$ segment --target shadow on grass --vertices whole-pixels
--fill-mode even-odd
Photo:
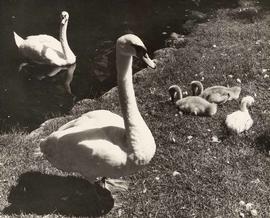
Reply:
[[[256,141],[257,149],[268,156],[269,156],[270,146],[270,129],[267,130],[256,138]]]
[[[42,215],[53,214],[51,213],[72,216],[83,216],[94,217],[103,215],[107,213],[112,209],[114,202],[110,192],[108,190],[104,189],[97,185],[93,185],[86,180],[72,176],[63,177],[52,175],[46,175],[39,172],[28,172],[21,175],[17,185],[12,187],[8,199],[10,205],[3,210],[3,214],[35,214]]]

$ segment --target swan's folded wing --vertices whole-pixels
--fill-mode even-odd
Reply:
[[[44,35],[40,35],[36,36],[29,36],[19,48],[23,55],[27,58],[36,63],[47,64],[55,64],[61,66],[65,64],[66,62],[63,58],[63,50],[61,45],[59,41],[54,38],[50,36]]]
[[[210,101],[208,102],[214,103],[221,104],[226,102],[229,98],[229,94],[227,93],[219,94],[221,93],[214,93],[212,94],[207,96],[206,100]]]
[[[253,124],[253,121],[251,117],[249,116],[247,119],[246,123],[245,124],[245,130],[247,130],[251,128]]]
[[[252,125],[253,124],[253,120],[252,119],[248,113],[245,113],[241,111],[237,111],[227,116],[226,121],[226,123],[227,127],[234,131],[238,133],[240,133],[244,131],[249,129]]]
[[[87,128],[87,126],[80,126],[78,127],[68,128],[62,131],[56,131],[40,143],[41,150],[47,159],[57,168],[67,171],[74,171],[82,173],[83,175],[87,172],[84,172],[87,165],[87,170],[92,172],[90,174],[95,175],[95,171],[97,167],[110,168],[114,167],[121,168],[122,165],[126,163],[127,151],[125,141],[125,131],[123,128],[110,126],[103,128]]]
[[[94,161],[93,165],[99,166],[120,167],[126,164],[127,159],[127,155],[126,151],[122,150],[120,146],[112,143],[106,140],[101,139],[98,139],[94,140],[89,140],[81,141],[78,146],[82,149],[82,156],[90,162]]]
[[[241,116],[241,113],[239,111],[235,111],[237,112],[233,112],[232,114],[227,115],[226,120],[225,122],[228,128],[233,129],[237,129],[240,123],[241,126],[241,119],[239,119],[239,116]]]
[[[60,41],[53,37],[48,35],[42,34],[43,35],[39,35],[29,36],[25,39],[34,43],[40,43],[45,46],[56,50],[60,52],[63,52],[62,47]]]
[[[97,111],[92,111],[84,114],[80,117],[69,122],[60,127],[58,130],[63,130],[77,126],[82,126],[80,127],[86,126],[89,128],[96,127],[115,126],[119,127],[124,128],[124,124],[123,119],[122,117],[109,111],[105,110],[95,110]]]

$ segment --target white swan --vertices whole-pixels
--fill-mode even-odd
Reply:
[[[254,102],[254,98],[250,96],[245,96],[241,101],[240,110],[236,111],[231,114],[227,115],[226,120],[225,122],[227,127],[233,132],[235,132],[238,134],[242,132],[246,131],[251,128],[252,124],[253,126],[253,121],[251,117],[247,108],[247,107],[252,105]]]
[[[241,88],[237,86],[231,87],[230,88],[223,86],[215,86],[209,87],[204,90],[202,83],[199,81],[192,81],[191,84],[191,88],[194,96],[199,96],[205,99],[210,102],[220,104],[225,103],[226,101],[235,99],[236,100],[238,99],[241,91]]]
[[[169,87],[169,93],[171,97],[171,101],[175,104],[180,113],[184,112],[186,113],[190,113],[196,115],[207,115],[211,116],[215,114],[217,111],[217,105],[209,102],[203,98],[199,96],[188,96],[184,98],[183,99],[182,92],[182,91],[180,87],[176,85],[173,85]]]
[[[73,64],[76,62],[76,58],[74,54],[71,50],[68,43],[67,38],[67,27],[69,18],[69,14],[64,10],[61,14],[61,19],[59,37],[60,41],[51,36],[47,35],[39,35],[29,36],[25,39],[22,38],[14,32],[14,36],[15,42],[18,48],[22,55],[34,63],[43,64],[62,66]]]
[[[149,163],[155,153],[156,145],[153,137],[138,109],[134,92],[132,78],[132,69],[133,55],[143,59],[150,67],[155,68],[155,64],[148,56],[143,42],[136,36],[131,34],[127,34],[119,38],[116,45],[116,58],[118,85],[119,99],[123,118],[107,110],[98,110],[89,112],[76,119],[69,122],[61,127],[50,135],[40,143],[40,148],[45,157],[57,168],[69,172],[77,172],[92,182],[98,177],[104,177],[117,178],[134,173]]]

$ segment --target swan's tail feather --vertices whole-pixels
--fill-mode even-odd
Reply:
[[[13,32],[14,34],[15,44],[16,42],[17,47],[19,47],[23,44],[24,40],[24,39],[17,34],[15,33],[17,32]]]

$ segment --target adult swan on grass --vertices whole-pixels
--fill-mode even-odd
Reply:
[[[67,28],[69,17],[68,12],[64,11],[61,14],[61,19],[59,35],[59,41],[53,37],[46,34],[29,36],[25,39],[22,38],[14,32],[14,36],[15,42],[19,50],[22,54],[25,57],[29,60],[35,63],[42,64],[54,65],[58,66],[62,66],[74,64],[76,61],[76,57],[70,48],[67,39]]]
[[[127,34],[118,39],[116,45],[116,55],[117,75],[119,98],[123,118],[107,110],[98,110],[89,112],[84,114],[80,117],[67,123],[54,132],[45,139],[41,141],[40,146],[41,151],[50,163],[57,168],[69,172],[78,172],[92,183],[98,177],[118,178],[122,176],[129,175],[139,170],[149,163],[155,153],[156,145],[153,137],[147,125],[143,119],[138,109],[134,92],[132,78],[132,68],[133,56],[141,58],[152,68],[156,67],[155,63],[150,59],[146,51],[146,47],[138,37],[132,34]],[[118,180],[105,180],[111,184]],[[113,184],[117,187],[117,182]]]

